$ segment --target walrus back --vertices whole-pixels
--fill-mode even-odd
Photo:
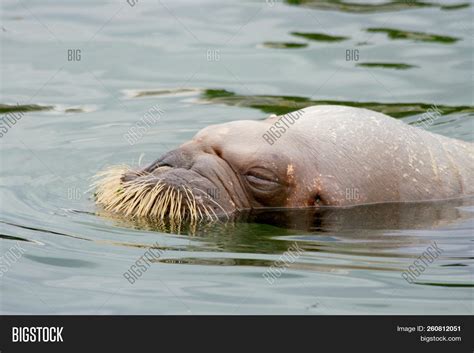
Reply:
[[[340,106],[315,106],[303,109],[297,125],[300,143],[311,141],[316,152],[314,157],[318,170],[328,171],[338,176],[340,185],[360,185],[360,190],[377,190],[378,194],[367,195],[367,200],[384,201],[412,201],[454,198],[474,194],[473,178],[474,174],[474,149],[472,143],[442,136],[408,124],[384,114],[364,109]],[[301,135],[305,136],[305,141],[301,141]]]

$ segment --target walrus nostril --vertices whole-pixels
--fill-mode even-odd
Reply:
[[[168,166],[168,167],[177,168],[190,169],[194,162],[193,155],[188,151],[174,150],[167,153],[151,164],[150,168],[153,170],[159,167]]]
[[[155,174],[160,174],[168,170],[173,169],[173,167],[166,165],[162,165],[164,166],[159,166],[155,169],[154,169],[152,173]]]
[[[125,171],[120,178],[120,180],[122,183],[127,182],[129,182],[141,176],[145,175],[146,174],[142,171],[136,170],[127,170],[129,171]]]
[[[123,183],[130,182],[138,178],[141,178],[149,176],[155,177],[173,168],[170,166],[164,165],[166,166],[159,166],[155,168],[152,169],[149,167],[142,170],[132,171],[128,171],[123,174],[119,180]]]
[[[174,166],[168,163],[158,160],[153,162],[142,170],[145,173],[154,173],[156,170],[164,167],[173,168]]]

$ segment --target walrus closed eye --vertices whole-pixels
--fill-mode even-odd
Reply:
[[[384,202],[406,202],[457,198],[474,194],[473,178],[474,161],[473,144],[441,136],[403,123],[386,115],[364,109],[336,106],[315,106],[281,116],[272,116],[263,121],[237,121],[208,127],[198,132],[192,140],[169,152],[145,168],[136,170],[123,166],[112,167],[99,173],[96,183],[96,200],[105,210],[131,217],[147,217],[160,220],[185,221],[215,220],[228,217],[242,210],[265,208],[339,207]]]

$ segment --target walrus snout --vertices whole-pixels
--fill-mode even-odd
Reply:
[[[106,210],[123,214],[133,217],[149,217],[157,219],[167,219],[175,221],[188,220],[192,221],[203,220],[216,220],[223,217],[228,218],[231,206],[225,202],[221,202],[218,198],[222,191],[211,181],[194,170],[153,163],[149,167],[135,170],[124,166],[111,168],[98,174],[101,179],[94,184],[97,188],[96,197],[97,203],[102,205]]]
[[[129,182],[138,178],[146,176],[148,177],[152,175],[152,176],[159,177],[159,175],[167,171],[168,170],[172,169],[171,167],[167,166],[163,166],[151,168],[149,166],[144,169],[135,171],[128,171],[124,173],[121,177],[121,181],[124,182]]]
[[[165,167],[172,168],[177,168],[190,169],[193,165],[195,163],[196,155],[198,155],[197,151],[190,151],[180,148],[168,152],[158,159],[153,162],[148,166],[144,170],[144,172],[151,173],[163,171]]]

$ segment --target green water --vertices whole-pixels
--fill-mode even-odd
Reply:
[[[433,106],[442,114],[427,130],[472,142],[474,109],[472,82],[473,5],[469,2],[367,1],[141,1],[132,6],[125,1],[6,1],[1,4],[1,79],[0,114],[18,119],[0,139],[0,250],[2,255],[0,313],[153,314],[189,313],[196,314],[422,314],[473,314],[473,251],[474,199],[407,205],[363,206],[354,209],[292,212],[277,210],[246,215],[238,222],[177,229],[140,221],[129,221],[98,212],[89,187],[93,174],[111,164],[145,165],[190,138],[204,126],[241,119],[259,119],[316,104],[340,104],[378,110],[412,125]],[[401,275],[429,246],[438,245],[442,253],[414,281],[406,282]],[[158,106],[164,112],[132,146],[123,137],[136,123]],[[122,276],[147,250],[159,254],[132,285]],[[21,257],[5,266],[6,256],[14,246],[21,248]]]

